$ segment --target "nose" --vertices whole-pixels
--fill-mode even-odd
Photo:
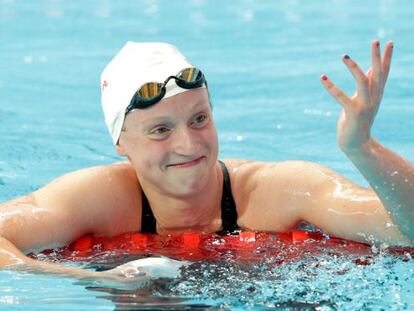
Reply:
[[[178,128],[174,134],[174,152],[180,155],[186,156],[190,156],[195,154],[196,152],[197,154],[197,135],[193,129],[186,127],[184,128]]]

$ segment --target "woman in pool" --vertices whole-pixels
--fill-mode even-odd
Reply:
[[[371,189],[362,188],[331,170],[315,163],[292,161],[273,163],[239,160],[227,160],[222,163],[217,160],[218,142],[210,104],[207,83],[201,71],[193,67],[175,47],[160,43],[127,43],[105,69],[102,75],[102,103],[106,122],[118,153],[130,161],[103,167],[94,167],[67,174],[29,195],[4,203],[0,206],[0,266],[66,274],[84,278],[125,280],[123,273],[94,272],[35,261],[23,255],[31,250],[69,243],[86,234],[111,236],[129,232],[156,232],[160,234],[169,234],[192,230],[204,232],[229,232],[239,229],[279,232],[292,230],[301,221],[306,221],[337,237],[369,243],[385,243],[393,245],[411,245],[414,238],[414,167],[392,151],[384,147],[369,134],[379,106],[390,67],[393,43],[388,43],[381,58],[378,40],[372,43],[372,68],[365,74],[351,58],[344,56],[343,60],[357,82],[357,92],[349,98],[324,75],[320,78],[323,86],[344,107],[338,122],[338,139],[340,147],[368,181]]]

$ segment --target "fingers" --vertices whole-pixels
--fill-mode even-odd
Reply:
[[[328,92],[341,106],[345,108],[352,103],[350,99],[343,91],[334,85],[326,75],[321,75],[320,80],[322,84]]]
[[[374,40],[372,43],[372,67],[365,75],[359,67],[357,63],[351,59],[348,55],[343,55],[343,61],[354,77],[357,83],[357,87],[358,95],[364,103],[370,103],[370,94],[373,95],[372,103],[377,103],[380,99],[389,73],[392,55],[393,47],[392,41],[387,43],[384,51],[384,55],[382,59],[381,58],[380,44],[378,40]]]
[[[393,50],[394,45],[392,41],[388,41],[385,47],[384,54],[382,61],[382,68],[384,76],[383,81],[384,86],[386,81],[387,80],[390,69],[391,62]]]
[[[357,63],[350,58],[351,57],[347,55],[343,55],[342,59],[344,63],[347,67],[358,83],[365,84],[367,85],[368,80],[367,82],[366,76],[364,73],[357,64]]]
[[[378,40],[374,40],[372,43],[372,78],[376,81],[379,77],[382,71],[381,57],[380,52],[380,44]]]
[[[383,76],[381,58],[380,43],[378,40],[374,40],[371,45],[372,57],[371,56],[372,62],[372,68],[370,77],[367,75],[369,81],[371,94],[373,99],[370,103],[375,103],[379,102],[382,95],[383,87],[384,86],[383,81]]]
[[[391,40],[386,44],[383,57],[381,58],[380,44],[378,40],[374,40],[372,43],[372,66],[365,74],[361,69],[356,62],[347,55],[342,56],[343,61],[355,79],[357,84],[357,91],[356,96],[358,100],[354,101],[354,95],[352,98],[348,97],[345,93],[331,82],[326,75],[322,75],[320,79],[322,83],[330,95],[340,104],[346,109],[346,108],[356,104],[367,107],[372,105],[377,106],[380,102],[382,97],[383,91],[390,69],[393,50],[393,43]]]
[[[358,95],[364,103],[368,103],[369,101],[369,82],[368,78],[365,74],[360,68],[356,62],[351,59],[348,55],[344,55],[342,59],[345,64],[351,73],[354,77],[357,83],[357,91]]]
[[[370,79],[372,75],[372,67],[368,69],[365,74],[366,75],[368,79]]]

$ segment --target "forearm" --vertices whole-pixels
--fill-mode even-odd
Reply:
[[[38,261],[27,257],[11,242],[4,238],[0,237],[0,269],[6,269],[20,271],[24,271],[34,273],[55,275],[74,278],[82,281],[119,282],[119,277],[110,274],[87,270],[79,268],[66,266],[59,264]]]
[[[107,280],[108,281],[116,279],[103,273],[84,269],[75,267],[65,266],[60,264],[38,261],[27,257],[27,261],[22,265],[16,267],[16,270],[21,270],[33,273],[55,275],[57,276],[73,278],[82,281],[99,281],[99,282]]]
[[[18,249],[13,243],[4,238],[0,237],[0,268],[5,269],[21,270],[40,273],[48,273],[57,275],[73,277],[79,279],[89,278],[96,277],[97,273],[93,271],[90,271],[73,267],[68,267],[58,264],[43,262],[38,261],[25,256],[25,254]]]
[[[408,237],[412,241],[414,241],[414,166],[397,154],[383,146],[371,137],[370,140],[358,149],[344,152],[359,170],[369,183],[380,199],[394,223],[398,226],[400,231]]]

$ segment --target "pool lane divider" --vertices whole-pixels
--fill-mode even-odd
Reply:
[[[369,245],[328,236],[318,231],[310,231],[296,230],[289,232],[277,233],[242,231],[237,234],[229,235],[206,234],[190,231],[177,235],[164,235],[136,233],[128,233],[112,237],[102,237],[90,235],[85,235],[68,245],[58,249],[50,249],[37,254],[30,254],[30,257],[43,260],[64,261],[84,261],[93,260],[100,257],[134,255],[161,255],[184,260],[200,260],[207,259],[211,260],[228,259],[243,262],[261,262],[270,258],[275,259],[277,263],[281,263],[302,258],[306,255],[314,255],[328,253],[334,256],[340,256],[344,254],[358,255],[354,262],[360,265],[368,265],[375,256]],[[414,248],[402,248],[390,248],[390,253],[399,256],[407,261],[414,257]]]

